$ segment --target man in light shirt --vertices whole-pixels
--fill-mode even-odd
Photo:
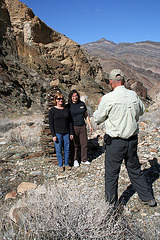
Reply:
[[[124,75],[120,69],[115,69],[110,72],[109,77],[110,84],[113,90],[113,91],[103,96],[101,100],[97,110],[94,112],[93,116],[97,124],[105,122],[106,131],[105,140],[106,145],[105,164],[105,190],[106,200],[113,204],[117,207],[118,201],[118,180],[121,164],[124,159],[128,173],[131,182],[134,188],[137,192],[140,198],[144,204],[147,204],[152,207],[156,206],[156,202],[152,193],[150,190],[142,171],[137,154],[138,135],[138,124],[139,118],[144,112],[144,106],[142,102],[138,96],[134,91],[126,89],[124,86]]]

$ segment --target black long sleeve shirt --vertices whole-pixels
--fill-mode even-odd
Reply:
[[[49,110],[49,125],[51,133],[53,137],[56,136],[56,133],[62,134],[66,133],[70,133],[70,135],[73,135],[73,129],[72,118],[70,112],[70,110],[66,107],[62,108],[64,109],[59,109],[55,107],[54,107]]]
[[[77,102],[79,103],[71,103],[69,106],[73,121],[73,125],[76,126],[83,126],[85,123],[85,114],[87,110],[85,103],[81,101]]]

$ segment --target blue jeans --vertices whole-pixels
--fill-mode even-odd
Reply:
[[[56,155],[57,155],[58,163],[59,167],[63,167],[63,163],[62,148],[64,145],[64,156],[65,166],[69,166],[69,157],[70,153],[69,149],[70,143],[69,133],[64,134],[60,134],[56,133],[56,135],[58,139],[58,140],[59,141],[55,142]]]

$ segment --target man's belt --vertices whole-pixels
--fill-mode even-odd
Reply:
[[[136,140],[138,139],[138,135],[137,134],[132,136],[127,139],[125,139],[118,137],[111,137],[110,135],[106,134],[104,136],[104,141],[106,145],[110,145],[112,140],[117,139],[123,140],[127,141]]]

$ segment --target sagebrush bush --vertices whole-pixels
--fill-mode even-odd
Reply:
[[[27,196],[23,200],[27,207],[20,214],[20,226],[18,231],[19,239],[69,239],[93,239],[100,240],[104,239],[108,240],[117,239],[142,239],[137,236],[135,231],[134,235],[127,225],[127,221],[114,210],[113,207],[105,202],[103,194],[96,188],[87,186],[87,184],[77,186],[70,184],[69,186],[67,183],[62,185],[56,184],[49,186],[43,186]],[[12,236],[15,236],[12,229]],[[23,238],[19,237],[23,234]]]
[[[15,143],[18,145],[22,146],[26,146],[27,147],[40,144],[40,135],[41,127],[40,125],[35,127],[36,128],[30,128],[30,127],[26,125],[22,125],[10,130],[8,133],[8,142]]]
[[[9,136],[11,143],[16,143],[20,145],[22,145],[24,141],[23,137],[19,128],[17,129],[11,130],[10,132],[10,136]]]
[[[27,147],[38,146],[40,145],[41,129],[43,121],[43,117],[42,115],[38,116],[37,115],[33,115],[31,116],[22,116],[21,118],[17,119],[1,119],[0,122],[0,131],[5,141],[11,144],[15,144],[18,146],[23,146]]]

